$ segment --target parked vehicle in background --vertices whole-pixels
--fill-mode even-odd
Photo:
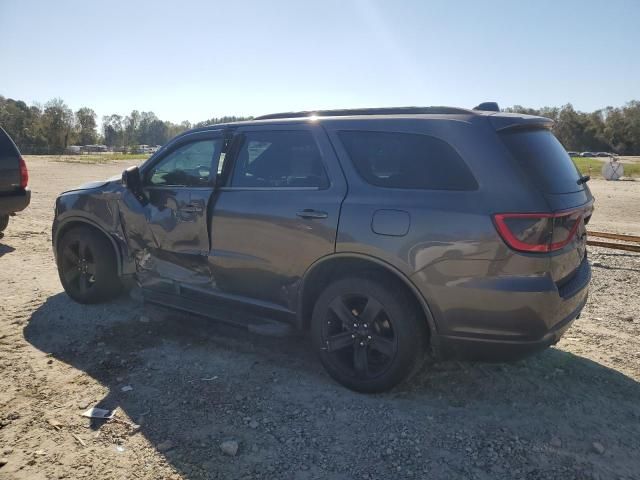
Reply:
[[[579,156],[579,152],[572,151],[568,151],[567,154],[571,157],[575,157]]]
[[[74,145],[70,145],[65,148],[64,153],[66,154],[73,155],[77,155],[82,153],[82,146]]]
[[[580,153],[580,157],[593,157],[596,155],[592,152],[587,152],[589,151]]]
[[[100,145],[94,144],[92,145],[85,145],[81,147],[81,151],[83,152],[92,153],[105,153],[109,152],[109,148],[105,145]]]
[[[9,224],[9,217],[20,211],[24,210],[30,203],[31,192],[28,188],[28,172],[27,167],[17,147],[5,130],[0,127],[0,238]]]
[[[550,131],[551,121],[541,117],[502,113],[491,103],[492,112],[443,107],[346,110],[272,114],[250,121],[199,128],[177,136],[139,167],[128,168],[120,180],[98,181],[61,194],[56,201],[52,240],[61,282],[69,296],[82,304],[110,300],[120,292],[122,277],[136,276],[145,300],[245,326],[277,322],[308,331],[323,365],[333,378],[355,391],[374,392],[390,389],[420,367],[426,352],[437,358],[517,358],[556,343],[585,305],[590,277],[585,228],[592,214],[593,196],[563,147]]]
[[[135,148],[135,153],[144,154],[152,154],[156,152],[161,146],[158,145],[154,146],[146,145],[142,144],[144,145],[137,145]]]

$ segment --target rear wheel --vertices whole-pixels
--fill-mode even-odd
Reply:
[[[317,300],[312,317],[312,334],[315,347],[319,353],[321,361],[330,375],[340,383],[351,389],[362,392],[378,392],[388,390],[405,379],[422,364],[426,345],[426,327],[412,299],[403,290],[387,283],[384,278],[347,277],[330,284]]]
[[[88,227],[77,227],[64,234],[60,241],[57,258],[59,276],[64,289],[71,298],[80,303],[96,303],[109,300],[116,297],[121,291],[122,285],[117,272],[117,260],[112,245],[103,235]]]
[[[7,228],[9,220],[9,215],[0,215],[0,232],[2,232]]]

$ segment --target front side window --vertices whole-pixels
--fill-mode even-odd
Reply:
[[[428,135],[390,132],[366,131],[339,131],[338,135],[346,151],[359,174],[369,183],[376,186],[392,188],[442,190],[475,190],[478,186],[476,180],[460,155],[445,141]]]
[[[235,163],[231,183],[231,187],[265,187],[269,188],[278,187],[313,187],[324,188],[329,184],[323,165],[320,152],[311,133],[306,131],[261,131],[259,132],[246,132]]]
[[[205,139],[207,140],[196,141],[182,145],[170,153],[151,169],[148,177],[150,186],[185,186],[198,187],[209,186],[212,173],[212,169],[214,153],[219,152],[221,139]]]

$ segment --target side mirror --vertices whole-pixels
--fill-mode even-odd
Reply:
[[[133,193],[140,200],[144,199],[142,187],[142,178],[138,166],[133,166],[128,168],[123,172],[122,177],[122,182],[123,186]]]

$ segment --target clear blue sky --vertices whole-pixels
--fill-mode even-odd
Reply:
[[[570,102],[579,110],[592,110],[609,105],[619,106],[633,99],[640,100],[640,0],[430,0],[402,1],[348,0],[188,1],[113,0],[105,1],[0,0],[0,94],[30,102],[62,97],[74,110],[82,106],[92,107],[100,116],[112,113],[126,114],[133,109],[155,112],[161,119],[197,121],[226,114],[257,115],[271,112],[315,108],[418,105],[446,105],[471,107],[484,100],[496,100],[502,105],[557,106]]]

